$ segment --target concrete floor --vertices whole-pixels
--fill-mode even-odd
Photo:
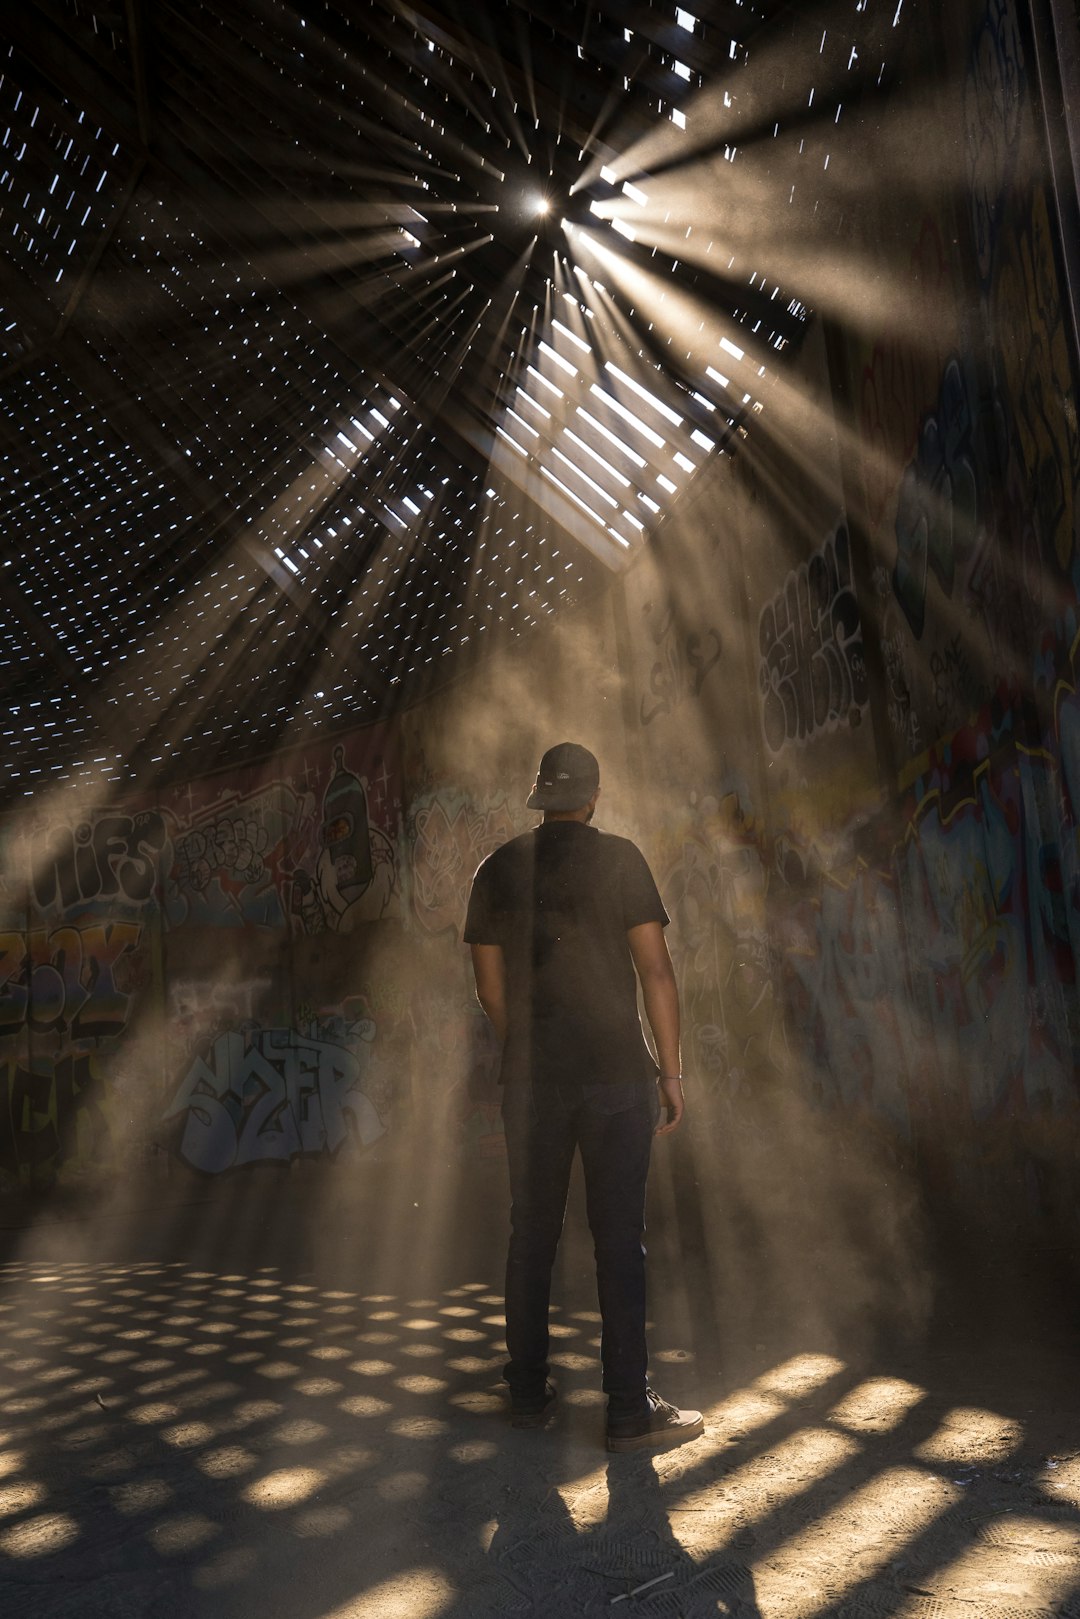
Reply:
[[[547,1432],[512,1431],[500,1387],[500,1274],[505,1201],[499,1164],[469,1174],[468,1208],[443,1207],[439,1224],[461,1236],[436,1255],[424,1240],[422,1201],[395,1193],[399,1239],[393,1260],[356,1215],[347,1240],[320,1241],[291,1180],[263,1191],[168,1186],[153,1201],[87,1214],[46,1205],[31,1229],[7,1231],[0,1287],[0,1614],[26,1619],[137,1615],[182,1619],[470,1619],[608,1614],[658,1619],[804,1619],[869,1615],[924,1619],[1012,1619],[1080,1614],[1080,1407],[1072,1330],[1045,1303],[1046,1287],[942,1296],[924,1332],[907,1345],[825,1343],[779,1311],[759,1313],[750,1342],[725,1337],[692,1255],[675,1273],[663,1229],[653,1233],[653,1378],[665,1396],[706,1409],[706,1438],[664,1455],[608,1456],[603,1448],[595,1308],[586,1242],[572,1212],[553,1317],[560,1414]]]

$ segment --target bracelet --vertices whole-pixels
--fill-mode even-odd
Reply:
[[[681,1084],[683,1077],[681,1073],[674,1075],[658,1075],[658,1083],[676,1082]]]

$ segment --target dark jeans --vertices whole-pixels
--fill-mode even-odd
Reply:
[[[632,1416],[646,1411],[645,1274],[644,1221],[646,1180],[659,1103],[653,1080],[594,1085],[566,1082],[544,1086],[510,1082],[503,1096],[503,1111],[512,1198],[511,1233],[506,1275],[506,1338],[510,1358],[504,1374],[514,1400],[527,1402],[541,1394],[548,1369],[548,1315],[552,1269],[563,1223],[574,1152],[580,1150],[584,1172],[588,1221],[593,1236],[602,1327],[601,1358],[609,1415]]]

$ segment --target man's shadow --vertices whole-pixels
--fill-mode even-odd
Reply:
[[[603,1482],[575,1503],[572,1484],[562,1485],[557,1455],[536,1458],[538,1465],[514,1469],[514,1483],[495,1519],[496,1527],[487,1549],[488,1583],[465,1593],[444,1619],[471,1619],[498,1614],[500,1619],[543,1613],[550,1619],[592,1614],[639,1619],[666,1619],[676,1611],[685,1619],[761,1619],[752,1574],[733,1547],[715,1556],[694,1556],[676,1539],[665,1504],[663,1486],[650,1454],[611,1457]],[[595,1499],[606,1485],[606,1499]]]

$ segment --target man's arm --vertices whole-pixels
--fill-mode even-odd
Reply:
[[[491,1023],[500,1042],[505,1042],[507,1020],[506,1001],[506,979],[504,955],[501,946],[489,944],[472,944],[470,948],[478,1001]]]
[[[666,1120],[657,1127],[656,1134],[666,1134],[676,1130],[684,1111],[680,1055],[680,1012],[677,985],[661,922],[653,921],[630,928],[627,935],[634,964],[641,984],[646,1016],[653,1034],[660,1071],[659,1085],[662,1103],[666,1109]]]

